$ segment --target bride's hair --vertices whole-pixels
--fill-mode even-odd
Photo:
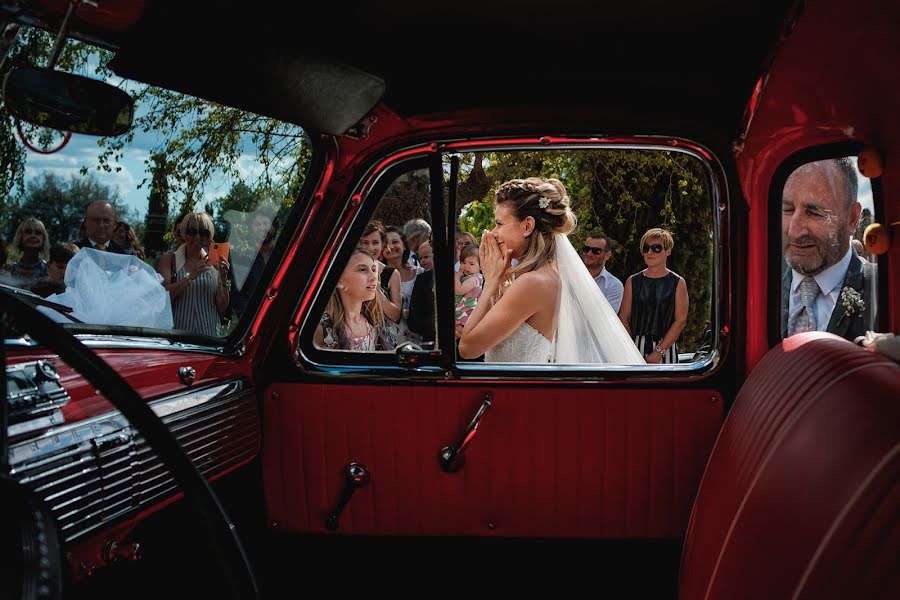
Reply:
[[[555,233],[567,235],[576,229],[576,217],[570,206],[570,201],[563,183],[557,179],[547,179],[536,177],[524,179],[513,179],[502,184],[496,193],[496,205],[504,204],[519,221],[531,216],[534,220],[535,227],[531,235],[527,238],[528,244],[517,265],[508,269],[502,280],[510,282],[519,274],[535,270],[553,261],[556,251]]]

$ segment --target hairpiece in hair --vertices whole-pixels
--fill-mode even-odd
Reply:
[[[545,210],[549,207],[550,203],[551,202],[549,198],[542,196],[541,196],[538,201],[540,208]]]

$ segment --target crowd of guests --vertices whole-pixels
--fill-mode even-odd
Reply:
[[[432,344],[436,337],[433,249],[428,222],[414,218],[402,226],[385,226],[377,219],[368,223],[331,296],[315,336],[318,347],[335,350],[392,350],[405,342]],[[613,240],[600,233],[589,235],[580,251],[584,264],[648,363],[678,363],[677,341],[688,319],[688,291],[684,279],[666,267],[674,246],[673,236],[666,229],[654,228],[644,233],[639,244],[646,268],[622,281],[607,270],[606,265],[613,252]],[[479,261],[480,251],[476,238],[468,232],[456,231],[454,282],[454,315],[457,338],[461,335],[469,316],[478,305],[484,282]]]
[[[210,247],[215,236],[213,219],[206,212],[184,212],[176,220],[172,231],[173,247],[156,259],[155,268],[171,298],[173,322],[176,329],[209,336],[220,336],[224,320],[231,316],[241,316],[271,254],[277,227],[274,211],[261,208],[250,215],[248,222],[249,250],[231,257],[226,253],[210,254]],[[31,217],[24,219],[17,228],[10,247],[0,243],[0,283],[28,290],[44,298],[65,292],[67,266],[76,253],[83,249],[129,255],[146,260],[145,251],[133,229],[128,223],[117,219],[114,207],[106,201],[96,201],[88,205],[76,240],[50,242],[45,226],[39,219]],[[233,271],[231,261],[236,261],[240,273]]]

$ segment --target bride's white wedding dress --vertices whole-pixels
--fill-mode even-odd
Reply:
[[[513,333],[490,349],[485,354],[485,362],[544,363],[551,362],[552,350],[552,342],[527,323],[522,323]]]
[[[558,326],[553,343],[525,322],[510,335],[485,353],[485,362],[592,364],[641,365],[646,362],[609,303],[592,278],[566,235],[556,234],[556,260],[561,284]]]

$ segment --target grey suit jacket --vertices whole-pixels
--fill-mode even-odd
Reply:
[[[875,327],[875,299],[870,298],[870,291],[875,280],[876,266],[871,263],[865,262],[853,254],[841,289],[848,287],[855,289],[863,299],[865,307],[863,312],[849,317],[844,314],[844,309],[839,297],[825,330],[852,341],[855,337],[864,335],[865,331]],[[783,268],[781,294],[781,336],[786,338],[789,314],[790,288],[792,278],[792,270],[784,263]]]

